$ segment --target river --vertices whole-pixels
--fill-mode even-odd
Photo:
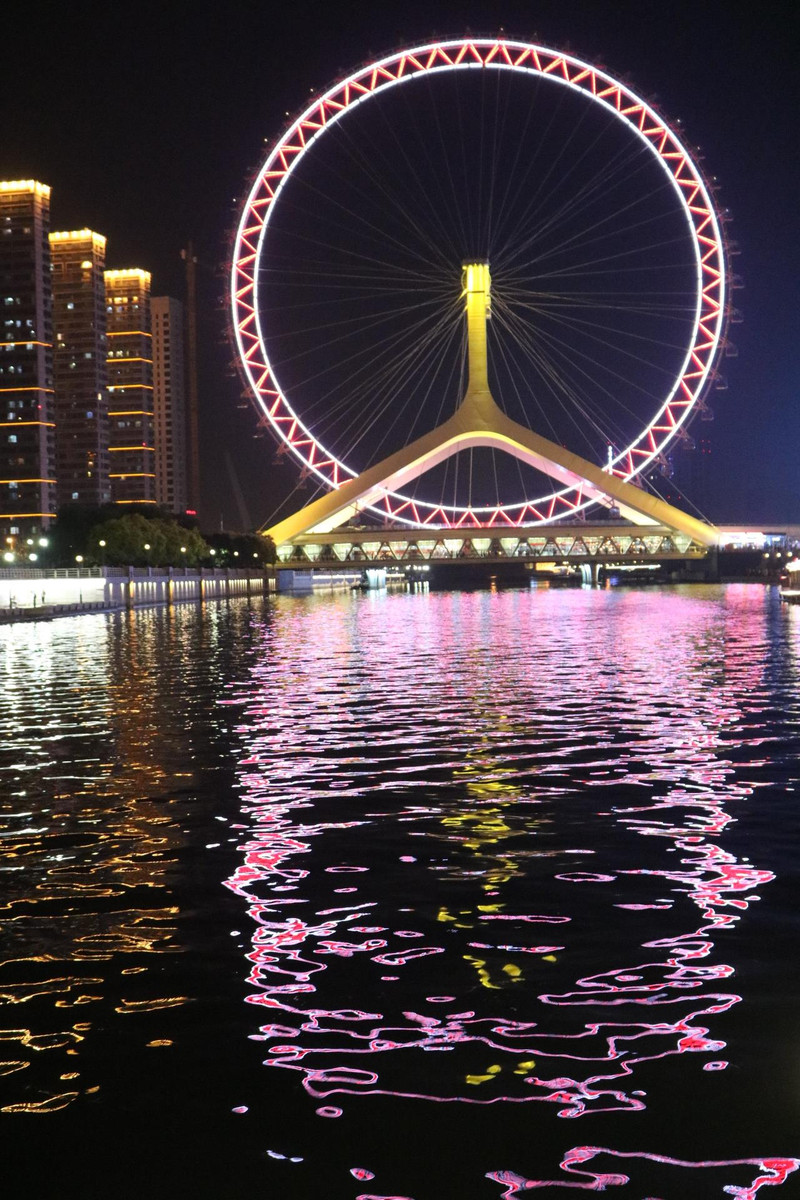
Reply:
[[[800,1019],[798,800],[800,793],[800,613],[759,584],[638,589],[549,589],[282,596],[69,618],[0,628],[2,955],[0,970],[0,1165],[13,1197],[263,1197],[269,1200],[495,1200],[603,1189],[636,1200],[800,1196]]]

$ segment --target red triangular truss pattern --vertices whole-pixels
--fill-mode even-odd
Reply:
[[[692,227],[701,277],[695,331],[683,373],[652,423],[613,465],[613,474],[628,480],[661,451],[687,418],[713,372],[713,365],[721,340],[727,305],[724,243],[706,184],[676,134],[640,96],[605,72],[563,52],[501,38],[448,41],[405,50],[362,68],[315,100],[272,149],[251,190],[242,212],[232,263],[232,302],[239,353],[253,392],[277,435],[290,447],[302,464],[326,485],[335,488],[354,473],[331,455],[297,417],[273,376],[254,316],[259,247],[275,196],[314,138],[353,104],[404,79],[433,70],[487,67],[537,73],[591,96],[627,122],[656,153],[678,189]],[[584,501],[578,489],[550,497],[539,509],[530,503],[495,510],[490,523],[518,525],[579,507]],[[461,510],[448,513],[434,505],[416,505],[399,497],[385,497],[384,514],[398,517],[413,510],[415,521],[486,525],[485,515]]]

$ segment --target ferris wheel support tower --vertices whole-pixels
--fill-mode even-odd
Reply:
[[[496,405],[488,381],[487,322],[491,314],[491,277],[488,261],[464,263],[463,282],[467,322],[468,382],[462,402],[450,418],[426,434],[274,526],[261,530],[279,546],[305,534],[323,534],[343,526],[363,509],[374,505],[458,452],[475,447],[490,447],[508,453],[566,486],[579,489],[584,499],[618,507],[621,517],[639,526],[666,526],[709,548],[718,544],[718,530],[512,420]]]

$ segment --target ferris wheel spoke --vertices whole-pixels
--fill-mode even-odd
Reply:
[[[495,94],[494,101],[498,116],[491,124],[492,138],[491,160],[489,166],[488,194],[485,209],[484,226],[481,231],[481,245],[485,247],[491,259],[491,238],[495,206],[495,194],[499,163],[498,157],[500,145],[508,123],[508,108],[507,97],[501,102],[501,74],[495,72]]]
[[[586,421],[600,432],[603,438],[607,440],[606,428],[597,424],[589,409],[585,404],[578,389],[569,382],[569,377],[557,364],[552,354],[548,354],[545,348],[529,341],[518,341],[521,350],[535,369],[539,378],[545,389],[569,422],[580,441],[588,447],[590,453],[594,454],[596,448],[586,435]],[[561,440],[558,434],[554,432],[554,440]],[[511,323],[511,331],[515,332]]]
[[[566,310],[544,305],[528,304],[517,302],[506,306],[521,326],[527,329],[529,337],[535,337],[551,327],[559,328],[564,336],[576,333],[581,337],[572,339],[568,345],[578,344],[588,340],[611,350],[617,356],[632,358],[651,369],[656,369],[654,363],[661,350],[673,351],[676,356],[683,350],[680,344],[657,338],[650,332],[639,332],[629,325],[622,327],[612,324],[607,318],[602,321],[590,320]],[[632,350],[630,343],[634,343],[639,349],[644,346],[653,347],[652,355],[646,358]],[[668,372],[670,368],[659,368]]]
[[[458,253],[452,232],[462,219],[457,197],[444,217],[432,206],[425,206],[426,217],[434,219],[435,235],[428,234],[420,223],[411,219],[409,211],[409,196],[417,195],[421,201],[429,195],[430,179],[437,180],[435,171],[425,178],[419,172],[398,135],[393,121],[389,120],[379,103],[376,112],[381,124],[381,136],[366,134],[370,150],[369,155],[350,134],[345,121],[337,127],[348,140],[347,147],[354,163],[377,187],[388,206],[406,223],[410,223],[427,247],[425,261],[429,260],[431,254],[446,267],[458,261]],[[420,130],[412,107],[408,104],[406,94],[400,89],[405,103],[405,116],[415,127],[415,137],[419,146],[426,148],[430,130]],[[376,167],[379,162],[388,168],[389,181],[385,183]],[[394,157],[388,156],[386,147],[390,142],[395,151]],[[450,245],[452,258],[441,248]],[[411,190],[406,185],[409,178],[415,186]],[[444,197],[443,191],[439,187],[439,196]]]
[[[685,271],[688,265],[682,262],[662,263],[654,256],[668,246],[685,246],[685,236],[661,227],[658,216],[631,223],[624,236],[627,243],[624,249],[617,249],[621,240],[620,231],[607,229],[593,237],[584,236],[606,224],[609,218],[604,218],[589,229],[577,232],[570,241],[565,240],[557,247],[551,247],[514,268],[498,270],[496,278],[506,286],[530,287],[533,280],[561,279],[579,275],[584,267],[624,259],[639,261],[652,273],[657,268],[658,272],[680,270]],[[647,241],[641,240],[631,245],[630,240],[633,233],[655,225],[654,235]],[[567,266],[560,265],[559,261],[568,251],[572,259]],[[599,248],[608,243],[609,253],[595,255],[599,243]],[[619,274],[615,268],[614,279]]]
[[[369,415],[381,409],[383,384],[377,381],[381,376],[376,377],[374,363],[366,363],[353,371],[351,381],[345,382],[339,377],[323,391],[318,388],[314,390],[315,399],[307,405],[307,420],[312,420],[320,435],[339,444],[351,427],[362,429]],[[383,368],[384,375],[387,379],[396,365],[388,361]],[[398,355],[399,362],[408,361],[408,350]]]
[[[517,381],[517,373],[513,368],[509,351],[502,341],[498,340],[491,345],[492,359],[496,353],[505,368],[504,373],[513,390],[518,409],[517,419],[531,429],[535,428],[529,408],[523,400]],[[547,408],[534,390],[529,393],[541,420],[541,425],[551,439],[557,441],[559,436]],[[539,365],[529,349],[525,349],[526,355],[538,371]],[[507,398],[504,392],[500,392],[499,399],[507,412]],[[535,426],[540,426],[538,420]]]
[[[569,407],[564,404],[564,394],[566,390],[561,380],[554,371],[551,362],[536,343],[530,340],[524,341],[518,337],[518,346],[535,369],[540,379],[567,416],[575,425],[575,418]],[[506,317],[506,328],[514,335],[513,314],[504,314],[501,309],[501,321]],[[505,361],[513,375],[513,370],[510,356],[506,353]],[[531,393],[537,399],[537,404],[544,408],[543,403],[539,400],[535,390],[531,388]],[[530,419],[523,404],[523,419],[527,424]],[[553,430],[554,439],[558,437],[557,431]],[[548,413],[548,423],[552,422]],[[579,431],[581,426],[575,426]]]
[[[445,368],[447,346],[430,348],[423,360],[417,359],[407,365],[406,376],[400,375],[392,382],[391,390],[387,389],[385,409],[391,414],[391,421],[384,423],[382,433],[378,441],[371,446],[366,466],[384,457],[384,447],[395,425],[402,424],[404,433],[401,444],[407,445],[414,437],[416,426],[439,375]],[[360,444],[370,430],[380,422],[377,412],[368,429],[362,424],[362,430],[353,445],[353,449]],[[406,394],[406,399],[398,404],[397,397],[402,388]],[[407,424],[403,419],[413,404],[416,411],[410,412]],[[458,331],[453,329],[450,337],[455,337]],[[413,383],[413,379],[419,379],[419,386]],[[452,375],[452,364],[448,374]]]
[[[508,262],[516,261],[534,244],[546,244],[560,227],[566,226],[568,230],[581,232],[587,226],[578,224],[579,218],[582,222],[608,205],[616,190],[624,188],[623,194],[629,194],[638,174],[646,171],[647,163],[639,149],[616,157],[606,164],[600,172],[586,180],[552,212],[537,221],[539,209],[521,225],[512,250],[507,251]],[[667,189],[666,181],[660,180],[647,199]],[[617,220],[620,210],[620,204],[614,204],[610,216]]]
[[[395,271],[391,273],[387,266],[370,272],[364,269],[364,264],[337,265],[333,270],[329,261],[316,261],[306,256],[301,258],[273,254],[269,266],[262,269],[261,276],[270,284],[278,282],[282,290],[290,288],[312,294],[305,300],[297,302],[310,306],[330,304],[331,293],[344,292],[351,299],[383,295],[428,294],[444,298],[452,293],[452,279],[439,278],[431,273]],[[313,297],[320,291],[326,294],[317,298]]]
[[[394,312],[375,315],[371,320],[362,320],[358,328],[363,331],[380,327],[396,320],[399,314]],[[422,316],[401,332],[388,335],[388,339],[413,337],[415,333],[424,331],[429,325],[427,316]],[[304,348],[276,359],[274,365],[280,371],[293,362],[306,359],[307,353]],[[321,349],[328,349],[349,339],[347,333],[340,333],[316,344]],[[300,382],[307,384],[335,367],[335,361],[329,361],[329,365]],[[350,361],[362,354],[374,353],[374,348],[366,347],[360,351],[356,351],[344,361]],[[416,307],[412,309],[406,308],[404,312],[417,311]],[[321,327],[317,328],[306,332],[318,332]],[[382,339],[377,345],[384,344]]]
[[[343,231],[348,231],[351,223],[360,228],[362,236],[381,246],[392,245],[397,249],[424,264],[428,264],[428,259],[421,249],[416,249],[408,243],[386,229],[381,227],[367,217],[363,211],[345,204],[324,189],[313,184],[307,179],[303,178],[299,182],[308,194],[312,207],[306,210],[306,215],[315,216],[319,211],[320,202],[324,202],[328,209],[332,208],[337,216],[335,221],[333,213],[328,212],[328,221]],[[298,212],[303,212],[298,206],[299,202],[294,202]],[[341,221],[344,216],[348,221]],[[389,261],[384,265],[391,266]]]
[[[461,182],[461,197],[465,196],[474,178],[474,164],[468,151],[468,144],[473,143],[473,138],[466,139],[465,133],[464,120],[460,95],[460,88],[455,88],[455,110],[457,135],[454,140],[459,154],[460,161],[458,165]],[[473,220],[474,214],[472,206],[463,204],[463,198],[460,207],[464,215],[464,222],[466,238],[463,244],[472,248],[479,252],[480,248],[475,245],[475,232],[473,226]],[[446,147],[443,140],[443,149],[446,154]],[[441,125],[439,130],[441,138]]]
[[[684,297],[684,303],[644,301],[648,293],[592,292],[584,289],[580,292],[551,292],[520,287],[514,289],[504,286],[501,293],[505,302],[523,307],[547,308],[573,310],[586,310],[598,313],[604,312],[623,313],[630,315],[657,316],[666,320],[671,319],[685,323],[695,313],[691,295],[685,292],[673,293],[657,292],[649,295],[663,297],[669,294]]]
[[[607,407],[599,412],[597,426],[606,434],[613,427],[616,434],[622,432],[622,426],[617,425],[613,415],[616,410],[636,421],[641,417],[620,399],[618,392],[613,392],[600,383],[597,371],[590,372],[580,365],[573,351],[572,343],[564,343],[545,330],[531,327],[515,313],[501,308],[503,315],[508,322],[510,331],[522,353],[533,359],[539,368],[554,359],[557,365],[557,374],[560,379],[571,381],[570,385],[575,397],[579,398],[584,410],[594,424],[595,418],[591,416],[596,406],[590,397],[599,390],[605,395]],[[658,399],[655,395],[648,394],[650,399]]]
[[[322,347],[331,345],[345,337],[354,329],[363,330],[366,324],[362,315],[348,317],[342,317],[336,320],[298,326],[286,332],[283,336],[285,340],[306,338],[309,334],[317,335],[325,331],[342,330],[342,336],[317,343]],[[441,303],[437,300],[420,301],[413,305],[396,306],[390,310],[375,314],[369,323],[369,327],[375,328],[381,324],[391,321],[397,321],[409,313],[420,313],[425,309],[431,309],[431,312],[421,315],[419,324],[423,324],[441,312]],[[284,358],[283,363],[292,360]]]
[[[495,499],[495,503],[499,509],[501,503],[500,498],[500,489],[497,468],[497,453],[495,449],[491,447],[490,455],[492,467],[492,472],[494,484]]]
[[[611,316],[618,316],[620,310],[613,306],[585,306],[570,303],[568,297],[554,300],[538,296],[534,293],[528,297],[516,296],[503,300],[534,328],[543,320],[549,320],[579,331],[592,330],[609,335],[616,335],[620,340],[616,342],[607,341],[608,345],[619,349],[625,340],[640,342],[679,353],[683,347],[682,342],[658,337],[651,331],[645,332],[639,331],[648,327],[642,318],[649,318],[651,314],[640,309],[622,309],[628,319],[622,324],[615,324]],[[632,323],[631,317],[639,318],[637,326]],[[682,325],[686,323],[686,312]]]
[[[611,305],[597,306],[574,303],[568,298],[553,298],[532,293],[529,297],[506,297],[505,302],[534,326],[538,320],[560,320],[576,329],[583,325],[625,338],[650,342],[654,346],[678,352],[684,348],[681,338],[692,315],[684,309],[666,313],[663,309],[638,307],[628,308]],[[657,331],[664,335],[659,337]]]
[[[607,213],[563,238],[560,242],[546,245],[541,252],[525,259],[524,263],[516,269],[518,274],[536,267],[542,267],[550,261],[563,256],[565,252],[576,253],[585,253],[588,247],[619,237],[624,229],[624,236],[629,242],[635,231],[655,226],[661,228],[664,224],[664,213],[649,214],[638,221],[627,219],[620,225],[623,218],[633,210],[663,194],[663,187],[658,187],[645,194],[615,208],[613,212]],[[628,253],[646,255],[663,243],[663,236],[650,242],[642,241],[629,248]],[[539,240],[538,233],[520,244],[515,258],[519,260],[526,251]],[[676,240],[685,242],[685,237]]]
[[[562,354],[568,357],[580,358],[590,363],[596,368],[616,377],[622,382],[634,388],[642,394],[653,400],[658,398],[657,393],[650,391],[615,369],[609,362],[605,362],[591,356],[584,347],[586,342],[581,338],[581,344],[577,345],[574,340],[566,340],[557,336],[553,331],[539,323],[534,327],[520,319],[520,325],[539,342],[559,347]],[[587,333],[586,338],[604,347],[609,344],[603,339]],[[639,362],[649,367],[653,365],[647,360],[638,358]],[[634,358],[638,357],[628,353],[627,357]],[[627,354],[623,350],[619,354]]]
[[[408,202],[403,203],[400,198],[408,193],[402,186],[402,175],[397,172],[397,159],[389,159],[379,139],[371,138],[370,143],[371,154],[367,154],[357,140],[351,136],[347,122],[341,122],[337,130],[341,135],[343,144],[359,174],[360,180],[369,179],[382,198],[383,202],[410,227],[427,250],[446,267],[450,261],[441,248],[441,240],[448,237],[447,226],[437,218],[437,238],[430,234],[411,214]],[[420,196],[425,194],[423,181],[418,175],[391,123],[387,121],[381,107],[385,140],[391,139],[401,163],[418,188]],[[382,178],[379,168],[380,164],[389,169],[392,178],[388,182]]]
[[[434,220],[441,243],[439,251],[445,262],[451,265],[459,262],[458,243],[460,238],[463,245],[463,214],[453,182],[452,173],[448,172],[447,189],[439,173],[434,168],[434,162],[429,149],[430,130],[421,128],[407,93],[403,93],[406,117],[412,121],[417,144],[425,154],[425,174],[421,174],[412,164],[406,148],[401,146],[402,160],[411,171],[417,187],[420,199],[430,197],[431,184],[445,207],[440,214],[435,205],[428,204],[429,210],[435,213]],[[385,124],[391,131],[395,145],[399,143],[393,124],[382,111]],[[441,138],[441,130],[437,121],[435,125],[437,136]],[[441,248],[448,247],[448,254]]]
[[[362,413],[355,413],[350,429],[356,428],[360,435],[348,445],[352,452],[374,427],[380,424],[386,409],[391,410],[392,425],[403,419],[403,412],[416,395],[417,388],[401,409],[397,407],[396,400],[399,389],[408,390],[409,379],[413,376],[421,378],[421,393],[417,406],[416,416],[420,415],[427,399],[441,371],[446,370],[447,346],[438,345],[430,348],[425,356],[405,362],[405,379],[397,369],[390,379],[384,379],[383,386],[384,402],[375,407],[372,418],[365,424]],[[391,425],[383,423],[384,432],[377,445],[373,445],[366,466],[381,454],[385,440],[391,431]],[[450,354],[451,362],[444,384],[445,391],[456,369],[456,357]],[[407,432],[407,441],[414,437],[415,416],[413,414]],[[451,339],[459,335],[458,326],[452,326]]]
[[[515,229],[524,228],[534,217],[548,197],[547,186],[560,163],[566,159],[585,121],[588,109],[584,107],[577,121],[573,123],[566,138],[562,139],[545,170],[534,175],[534,171],[547,144],[549,134],[556,121],[558,113],[565,103],[565,96],[561,92],[557,102],[553,107],[545,134],[539,142],[540,152],[528,164],[511,196],[506,197],[507,210],[512,211],[521,196],[527,193],[527,201],[522,213],[517,215]],[[496,248],[497,258],[502,261],[507,254],[510,239],[516,241],[515,231],[511,231],[508,240]],[[534,104],[532,99],[528,117],[532,117]],[[536,181],[534,187],[528,187],[532,175]],[[572,168],[567,170],[569,175],[578,165],[573,163]],[[588,149],[579,157],[584,158]],[[591,145],[596,144],[600,134]]]
[[[369,267],[379,272],[377,278],[386,280],[403,276],[407,279],[416,279],[420,281],[430,281],[432,277],[431,269],[429,263],[423,268],[412,269],[388,259],[382,258],[373,253],[367,255],[362,246],[358,249],[353,246],[347,246],[347,259],[355,260],[364,272]],[[337,251],[341,254],[340,244],[322,239],[306,233],[300,233],[294,230],[287,231],[281,229],[280,234],[284,243],[293,241],[330,251]],[[342,266],[337,263],[335,268],[329,259],[321,264],[328,269],[323,273],[332,278],[342,278]],[[366,280],[377,276],[366,274],[357,278]],[[260,274],[269,272],[269,267],[261,266]],[[280,261],[279,256],[273,251],[270,261],[274,258]],[[287,274],[285,266],[280,274]]]
[[[432,128],[435,133],[439,148],[438,160],[442,163],[445,169],[441,172],[434,170],[434,160],[429,149],[427,131],[418,130],[419,144],[426,156],[427,164],[430,170],[429,178],[436,181],[435,186],[445,205],[446,211],[446,220],[449,228],[457,231],[457,242],[463,246],[468,242],[463,207],[463,198],[457,186],[441,125],[437,106],[433,104],[433,113]],[[429,194],[429,185],[424,187],[423,194]],[[455,261],[458,261],[457,250]]]
[[[372,153],[366,156],[354,138],[351,146],[361,162],[366,161],[366,171],[388,194],[389,203],[405,221],[408,217],[408,207],[411,201],[421,206],[425,216],[436,228],[431,236],[417,223],[427,242],[429,252],[445,266],[450,268],[460,260],[454,230],[458,230],[464,219],[456,192],[449,200],[434,167],[435,160],[427,150],[432,128],[420,126],[418,115],[409,101],[406,90],[400,89],[404,120],[412,126],[414,146],[426,153],[425,169],[423,174],[411,157],[405,144],[398,135],[395,121],[390,119],[379,103],[377,113],[381,126],[381,134],[377,137],[374,131],[367,137]],[[378,160],[389,166],[392,183],[385,186],[375,172],[374,165]],[[432,185],[446,210],[441,212],[429,202]],[[390,141],[396,152],[394,158],[388,155],[387,146]],[[424,79],[413,82],[417,88],[430,82]],[[407,187],[408,179],[414,184],[412,188]]]
[[[274,148],[249,194],[240,226],[231,292],[243,365],[266,416],[297,456],[330,485],[391,453],[442,422],[466,393],[465,321],[458,277],[462,263],[487,259],[491,266],[493,318],[489,328],[490,377],[496,401],[522,423],[594,461],[603,461],[609,444],[630,475],[646,464],[641,448],[660,450],[692,416],[717,354],[724,320],[725,263],[717,216],[701,175],[672,130],[625,85],[565,54],[529,49],[526,68],[507,70],[497,43],[481,38],[462,42],[457,64],[423,49],[391,56],[317,98]],[[419,513],[436,520],[437,502],[456,525],[474,505],[495,513],[514,493],[521,513],[544,520],[563,488],[519,460],[485,446],[457,453],[401,490],[398,520],[411,520],[407,500],[415,496]],[[606,97],[618,88],[616,112]]]
[[[561,326],[565,331],[576,331],[612,349],[617,353],[633,358],[645,365],[652,366],[652,358],[644,358],[624,346],[625,341],[645,344],[649,346],[679,352],[682,348],[679,343],[658,339],[650,333],[638,333],[628,326],[624,327],[611,325],[608,321],[592,321],[544,306],[537,308],[532,305],[530,311],[540,318],[540,322],[546,320]],[[668,369],[664,368],[666,374],[672,374]],[[611,334],[615,335],[615,340],[611,340]]]
[[[602,392],[609,403],[608,412],[618,411],[632,415],[636,421],[637,415],[620,399],[617,391],[612,391],[603,381],[604,375],[617,380],[630,390],[645,396],[654,409],[659,405],[660,398],[658,394],[642,386],[607,363],[601,362],[583,350],[579,350],[571,343],[567,343],[550,332],[538,329],[538,349],[554,361],[560,374],[572,379],[576,373],[585,379],[593,393]],[[522,350],[530,349],[530,343],[521,342]],[[622,439],[630,442],[630,430]],[[602,421],[604,430],[606,419],[605,414]],[[618,441],[616,437],[608,439]],[[588,405],[588,394],[585,401]]]
[[[506,174],[506,183],[496,209],[495,228],[499,230],[504,226],[507,212],[512,208],[517,196],[523,193],[538,161],[544,139],[525,162],[524,173],[519,170],[523,155],[523,147],[526,143],[535,108],[533,99],[530,100],[524,120],[521,124],[510,168]],[[492,238],[489,242],[489,251],[492,259],[502,258],[503,246],[498,247],[493,239],[495,231],[492,231]],[[553,106],[545,130],[545,135],[549,133],[555,121],[557,106]]]
[[[350,452],[356,449],[377,425],[382,425],[383,434],[377,447],[372,446],[368,462],[380,456],[380,449],[395,424],[401,420],[416,394],[415,378],[421,378],[424,383],[431,368],[444,360],[448,342],[457,331],[457,326],[451,326],[450,338],[430,337],[422,353],[400,355],[376,377],[360,384],[361,394],[368,391],[371,404],[370,416],[366,417],[360,405],[351,406],[349,424],[340,431],[340,440],[347,443]],[[428,380],[428,391],[433,384]],[[405,399],[398,400],[405,392]],[[355,431],[359,436],[353,437]]]
[[[447,335],[449,329],[459,325],[455,312],[445,313],[433,326],[425,328],[418,326],[405,329],[388,336],[377,344],[372,344],[363,351],[331,364],[331,370],[338,370],[339,374],[346,368],[346,375],[338,382],[313,405],[309,405],[309,411],[314,407],[330,410],[330,399],[339,388],[354,398],[358,396],[357,389],[367,392],[375,387],[379,372],[384,375],[414,358],[429,344],[440,340]],[[316,382],[319,376],[311,376],[304,383]]]
[[[540,243],[561,225],[575,221],[584,210],[592,210],[613,191],[612,182],[617,177],[616,187],[624,183],[628,191],[636,175],[646,167],[646,152],[640,147],[622,147],[604,161],[601,167],[573,187],[572,180],[580,171],[590,153],[598,147],[605,131],[601,131],[580,155],[574,155],[558,184],[560,190],[565,191],[568,183],[573,189],[549,215],[545,206],[553,201],[552,195],[542,192],[541,185],[530,199],[509,237],[498,253],[498,262],[503,263],[516,261],[533,244]],[[569,145],[561,146],[553,167],[561,160]]]
[[[463,332],[459,322],[451,327],[446,343],[439,346],[434,370],[428,380],[428,385],[418,407],[417,413],[408,429],[404,444],[408,445],[418,435],[417,431],[435,385],[445,371],[447,375],[441,381],[439,406],[432,423],[433,428],[441,422],[447,395],[451,396],[461,394],[453,389],[453,383],[456,372],[463,373]],[[454,344],[457,340],[460,344],[460,353],[453,353]]]
[[[563,283],[586,279],[596,281],[606,280],[613,285],[623,274],[633,277],[640,276],[644,272],[651,272],[653,267],[639,263],[626,264],[618,261],[629,256],[625,251],[583,264],[583,269],[577,267],[554,271],[544,278],[544,282],[555,280]],[[677,278],[679,273],[686,273],[683,264],[665,264],[660,268],[663,273],[674,273]],[[677,244],[674,239],[661,244],[663,248]],[[617,260],[617,266],[603,266],[602,264],[611,263]],[[531,276],[530,284],[537,281],[537,277]],[[589,271],[589,267],[597,268]]]

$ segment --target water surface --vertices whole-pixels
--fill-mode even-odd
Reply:
[[[569,590],[311,596],[92,616],[0,629],[3,855],[0,1086],[4,1159],[19,1194],[152,1195],[454,1199],[598,1189],[649,1200],[799,1194],[797,855],[800,613],[758,585],[609,591]]]

